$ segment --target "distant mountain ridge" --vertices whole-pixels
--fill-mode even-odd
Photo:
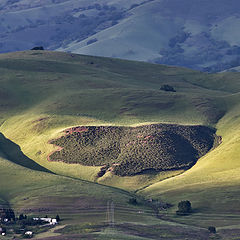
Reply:
[[[95,0],[91,1],[83,0],[34,0],[30,2],[26,0],[5,0],[0,3],[1,20],[0,25],[0,52],[8,52],[29,49],[38,45],[43,45],[46,49],[64,51],[83,54],[112,57],[188,67],[199,70],[214,72],[224,71],[233,68],[236,72],[240,63],[240,34],[238,30],[240,25],[240,2],[236,0],[214,0],[210,1],[204,0],[128,0]]]

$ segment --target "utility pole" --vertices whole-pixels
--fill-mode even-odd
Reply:
[[[114,205],[113,201],[108,201],[107,203],[107,207],[106,220],[108,225],[112,227],[114,227]]]

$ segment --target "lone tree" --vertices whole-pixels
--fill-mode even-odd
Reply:
[[[216,228],[213,226],[209,226],[208,229],[210,233],[216,234]]]
[[[186,200],[187,201],[182,201],[178,203],[178,211],[175,212],[179,215],[186,215],[192,212],[192,209],[190,201]]]
[[[20,221],[24,219],[24,215],[22,213],[18,216],[20,217],[18,218]]]
[[[136,198],[130,198],[128,202],[128,203],[133,205],[137,205],[138,203]]]
[[[37,46],[35,47],[34,47],[30,50],[44,50],[44,47],[42,46]]]
[[[176,90],[171,86],[167,84],[165,84],[161,86],[160,89],[161,90],[165,91],[176,92]]]
[[[57,213],[56,219],[58,223],[60,221],[60,217]]]

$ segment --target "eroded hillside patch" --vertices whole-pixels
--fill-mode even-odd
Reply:
[[[161,171],[183,169],[187,169],[191,167],[196,163],[197,159],[204,155],[213,147],[216,142],[217,137],[214,130],[204,126],[188,126],[169,124],[154,124],[145,126],[131,127],[101,126],[83,126],[66,129],[64,136],[50,141],[50,143],[59,146],[61,150],[56,151],[47,158],[51,161],[60,161],[68,163],[78,163],[87,166],[102,166],[102,170],[99,174],[99,177],[103,176],[106,171],[111,171],[117,175],[122,176],[129,176],[142,173],[148,170]]]

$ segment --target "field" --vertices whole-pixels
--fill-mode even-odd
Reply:
[[[14,208],[17,213],[24,212],[35,215],[43,214],[54,215],[58,213],[63,217],[63,224],[67,227],[58,230],[64,235],[62,239],[76,239],[81,235],[89,239],[121,239],[121,235],[128,239],[155,239],[159,236],[169,239],[176,239],[177,233],[181,232],[185,238],[208,239],[209,234],[206,228],[211,225],[216,226],[219,239],[235,239],[239,231],[239,181],[239,157],[240,115],[239,100],[240,82],[238,73],[205,74],[187,69],[105,58],[101,58],[54,52],[27,51],[0,55],[0,156],[0,204]],[[186,171],[181,170],[162,172],[156,172],[120,177],[108,172],[100,179],[95,179],[102,166],[85,166],[75,163],[69,164],[62,162],[48,161],[48,156],[59,148],[49,143],[53,139],[61,139],[65,130],[76,126],[137,127],[160,123],[190,125],[203,125],[216,129],[216,134],[222,138],[222,142],[199,160],[192,168]],[[106,218],[106,205],[111,199],[116,206],[116,225],[114,229],[102,225]],[[157,199],[173,205],[173,207],[159,212],[158,219],[152,207],[147,204],[143,197]],[[194,212],[189,217],[176,216],[177,203],[182,200],[191,200]],[[166,92],[159,89],[164,84],[172,85],[177,92]],[[128,200],[133,197],[138,197],[140,204],[135,206],[129,205]],[[149,229],[153,228],[158,232],[150,236]],[[57,236],[50,232],[51,239],[61,239]],[[95,226],[83,227],[87,222]],[[69,236],[70,231],[74,236]]]

